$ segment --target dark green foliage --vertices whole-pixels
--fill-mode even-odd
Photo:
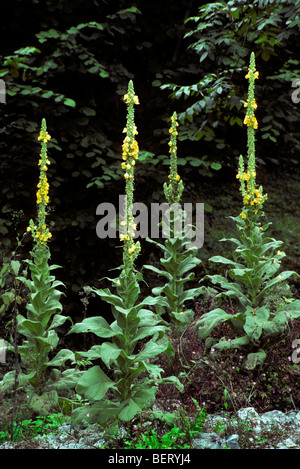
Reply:
[[[198,63],[193,63],[181,75],[177,74],[177,83],[161,85],[161,89],[172,89],[171,97],[176,100],[184,100],[183,111],[178,118],[185,122],[186,138],[196,141],[202,140],[207,143],[204,147],[212,159],[232,165],[233,158],[245,150],[236,136],[236,126],[242,127],[241,110],[246,99],[246,89],[243,72],[247,72],[248,59],[251,51],[255,52],[262,82],[257,83],[258,105],[261,110],[258,114],[260,133],[259,137],[260,153],[260,161],[270,160],[278,163],[281,157],[289,156],[290,162],[297,163],[297,153],[300,147],[295,106],[291,98],[293,80],[300,77],[300,63],[297,52],[300,38],[299,21],[300,1],[256,0],[252,2],[233,0],[230,1],[212,2],[200,7],[197,15],[187,19],[190,30],[185,36],[187,47],[195,52]],[[269,149],[276,149],[276,154]]]
[[[135,77],[138,91],[146,111],[140,124],[143,143],[141,150],[140,173],[142,187],[146,177],[150,181],[148,193],[140,192],[139,201],[151,197],[159,183],[158,176],[163,180],[164,176],[163,155],[159,155],[160,140],[165,138],[164,130],[153,138],[154,128],[163,128],[166,109],[165,94],[150,84],[157,71],[173,64],[172,58],[179,42],[188,0],[179,5],[141,4],[127,0],[108,2],[104,0],[44,2],[40,4],[28,0],[26,7],[15,0],[8,9],[7,16],[13,20],[2,29],[6,39],[2,43],[0,77],[6,84],[6,104],[0,105],[1,150],[0,171],[2,197],[0,224],[0,243],[2,252],[9,255],[14,241],[11,231],[11,210],[25,210],[17,231],[21,234],[26,230],[27,220],[31,218],[35,203],[31,188],[37,184],[37,166],[38,150],[36,138],[41,118],[45,115],[52,138],[49,147],[49,156],[52,164],[49,171],[50,195],[52,212],[49,217],[52,224],[54,261],[61,265],[67,261],[68,267],[64,281],[76,295],[86,282],[87,274],[89,279],[101,276],[108,262],[118,265],[118,253],[114,252],[115,240],[99,240],[96,236],[96,207],[104,200],[117,204],[122,182],[120,162],[123,122],[119,117],[124,109],[120,97],[125,91],[129,78]],[[107,253],[98,257],[90,254],[94,249]],[[74,309],[74,300],[70,298],[67,307]],[[167,7],[170,16],[162,15]],[[157,14],[163,19],[157,23]],[[142,167],[147,164],[147,170]]]

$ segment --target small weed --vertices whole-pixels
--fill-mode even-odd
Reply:
[[[11,439],[11,433],[9,429],[5,429],[0,432],[0,443],[9,440],[16,441],[20,441],[21,439],[32,438],[40,434],[50,433],[54,433],[60,425],[68,419],[61,414],[53,414],[46,416],[41,416],[34,420],[32,419],[25,419],[18,423],[15,422],[13,426],[13,435]]]
[[[125,449],[133,449],[131,448],[140,449],[174,449],[181,448],[179,449],[189,448],[189,444],[183,444],[182,446],[181,440],[185,438],[185,433],[181,431],[178,427],[174,427],[167,433],[161,437],[158,437],[154,429],[148,430],[145,435],[141,435],[141,439],[136,443],[130,441],[126,441],[125,444],[126,444]]]

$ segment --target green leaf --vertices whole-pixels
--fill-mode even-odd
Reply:
[[[82,376],[79,380],[76,387],[76,392],[81,395],[83,395],[87,399],[91,401],[101,400],[109,389],[116,389],[115,383],[103,372],[99,366],[94,366],[82,374]]]
[[[238,348],[241,348],[249,344],[250,340],[248,336],[244,335],[245,336],[235,338],[230,340],[222,340],[215,344],[213,344],[213,348],[219,349],[222,350],[226,350]]]
[[[18,275],[19,271],[21,265],[19,261],[12,260],[11,262],[11,266],[16,277]]]
[[[170,280],[173,278],[171,274],[154,266],[150,265],[144,265],[143,267],[154,272],[159,275],[162,276],[166,277],[169,281]]]
[[[131,398],[130,398],[126,404],[119,413],[118,416],[122,421],[129,421],[131,420],[142,410],[140,406]]]
[[[236,267],[242,268],[244,267],[243,265],[219,255],[218,256],[214,256],[209,259],[209,261],[213,262],[220,263],[228,265],[232,265]]]
[[[244,330],[249,338],[254,343],[258,343],[261,336],[265,324],[268,320],[270,315],[270,311],[266,307],[262,307],[257,310],[247,306],[245,313],[246,318],[244,326]]]
[[[162,353],[165,352],[165,351],[169,344],[168,343],[160,344],[157,343],[153,341],[148,341],[150,342],[147,342],[143,350],[135,356],[131,356],[134,357],[136,363],[137,362],[147,360],[151,358],[153,358]]]
[[[68,334],[73,333],[84,333],[91,332],[100,337],[104,338],[113,337],[122,332],[121,329],[113,330],[106,320],[102,317],[93,317],[84,319],[81,323],[78,323],[72,326]]]
[[[116,344],[112,343],[104,342],[100,347],[100,354],[101,358],[105,365],[109,368],[112,363],[116,361],[122,351]]]
[[[49,328],[48,327],[48,331],[52,329],[56,329],[56,328],[61,326],[62,325],[68,320],[72,322],[72,321],[71,317],[62,315],[56,314],[53,318],[52,322]]]
[[[230,282],[224,277],[220,275],[215,275],[211,276],[205,276],[211,280],[213,284],[219,283],[221,286],[225,291],[218,294],[217,297],[219,297],[226,296],[235,298],[245,307],[251,303],[250,299],[243,293],[241,286],[236,283],[232,282]]]
[[[253,353],[248,354],[245,366],[247,368],[245,369],[251,370],[255,369],[256,366],[261,365],[262,365],[266,358],[266,353],[264,350],[260,350],[260,351]]]
[[[295,319],[300,317],[300,300],[296,300],[284,306],[284,311],[288,312],[294,320],[295,317]]]
[[[66,106],[73,107],[73,108],[76,107],[76,103],[73,99],[69,98],[65,98],[63,101]]]
[[[133,336],[132,341],[133,343],[145,338],[146,337],[156,334],[160,333],[158,332],[164,333],[165,329],[166,329],[165,326],[160,326],[155,325],[151,326],[145,327],[140,327],[137,331],[135,335]]]
[[[211,164],[211,168],[215,170],[219,170],[223,167],[222,166],[220,163],[214,162]]]
[[[27,47],[18,49],[19,50],[14,51],[14,54],[23,55],[29,55],[33,53],[41,53],[41,52],[38,48],[30,46]]]
[[[19,315],[18,318],[18,329],[19,333],[24,335],[25,337],[30,338],[35,338],[43,334],[44,330],[39,320],[34,321],[34,320],[25,319],[23,316]]]
[[[202,315],[199,321],[197,321],[196,326],[200,326],[199,329],[199,337],[203,339],[204,338],[208,337],[211,332],[214,328],[216,326],[220,323],[225,322],[229,320],[233,320],[242,321],[243,317],[242,313],[230,314],[219,308],[215,309]]]
[[[61,349],[53,359],[47,362],[47,366],[62,366],[68,360],[72,361],[72,363],[75,359],[75,353],[68,349]]]
[[[266,293],[269,289],[275,285],[280,283],[286,280],[290,277],[292,276],[296,276],[299,277],[299,276],[296,272],[292,271],[285,271],[281,273],[277,277],[267,282],[266,285],[257,297],[258,302],[259,301],[262,301]]]
[[[115,403],[108,401],[100,401],[88,406],[80,407],[74,410],[72,414],[72,421],[73,425],[79,424],[84,421],[90,421],[89,416],[87,419],[87,414],[91,415],[94,421],[99,422],[97,423],[104,424],[108,420],[118,415],[120,408],[119,403]]]

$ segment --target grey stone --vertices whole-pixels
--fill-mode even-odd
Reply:
[[[246,422],[246,421],[250,421],[253,423],[260,423],[260,419],[259,415],[253,407],[249,407],[247,408],[241,409],[237,411],[237,415],[239,419]]]
[[[235,414],[224,413],[208,415],[203,425],[203,433],[196,434],[193,440],[191,446],[196,449],[244,449],[240,446],[238,433],[246,432],[250,429],[254,429],[258,432],[261,430],[268,432],[274,436],[274,426],[282,426],[282,432],[278,433],[278,437],[276,443],[272,437],[272,446],[266,444],[262,447],[270,449],[300,449],[300,411],[297,410],[286,413],[275,410],[259,415],[253,407],[249,407],[240,410]],[[104,436],[97,425],[80,426],[73,428],[67,424],[59,426],[56,434],[39,435],[30,441],[13,442],[6,442],[0,445],[0,449],[28,448],[49,449],[91,449],[102,448],[105,444]],[[119,432],[115,437],[117,447],[119,439],[127,436],[125,429],[121,427]],[[224,435],[231,435],[226,437],[217,435],[216,431],[222,431]],[[241,422],[245,424],[241,426]]]
[[[202,433],[200,438],[195,438],[192,442],[192,447],[195,449],[221,449],[222,447],[222,441],[218,435],[216,433],[212,432],[213,433]]]
[[[283,412],[276,410],[268,412],[267,412],[260,417],[262,424],[266,425],[270,428],[275,425],[278,426],[282,426],[283,423],[285,419],[285,415]]]
[[[233,435],[232,435],[224,441],[223,446],[225,446],[230,449],[240,449],[239,442],[238,444],[239,437],[240,436],[235,434]]]
[[[281,443],[288,448],[296,448],[297,446],[297,444],[290,438],[289,438],[285,440]]]

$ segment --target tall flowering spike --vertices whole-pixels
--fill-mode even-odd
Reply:
[[[135,243],[133,239],[135,234],[136,227],[134,223],[134,219],[132,213],[134,186],[134,168],[139,155],[139,148],[135,137],[138,133],[134,120],[134,105],[139,105],[139,100],[134,91],[133,83],[130,79],[127,92],[124,96],[124,100],[127,105],[127,119],[126,126],[123,131],[126,135],[122,147],[122,161],[121,166],[124,171],[126,200],[125,218],[121,223],[124,227],[124,232],[120,234],[120,238],[124,243],[123,259],[125,268],[132,266],[140,250],[140,242]]]
[[[50,162],[47,156],[47,143],[51,138],[47,131],[46,120],[42,118],[41,130],[38,139],[42,143],[39,163],[40,169],[39,182],[37,186],[37,191],[36,195],[37,199],[37,221],[35,224],[32,219],[26,231],[31,231],[36,245],[36,247],[41,246],[46,246],[48,241],[52,236],[46,224],[46,209],[49,202],[49,197],[48,193],[49,189],[49,185],[46,173],[50,164]]]
[[[165,183],[164,186],[164,191],[166,199],[169,205],[180,201],[184,187],[183,183],[177,171],[177,136],[178,134],[177,129],[178,125],[176,112],[174,112],[171,118],[171,126],[169,130],[170,136],[169,146],[170,146],[169,152],[170,154],[170,173],[168,177],[170,180],[169,184]]]
[[[248,157],[247,171],[245,173],[244,166],[243,157],[240,155],[239,164],[239,171],[236,177],[240,180],[240,189],[243,195],[244,209],[241,214],[242,219],[246,219],[249,215],[245,209],[247,207],[251,208],[253,213],[256,215],[268,196],[262,194],[262,187],[257,188],[256,183],[256,172],[255,149],[255,131],[258,127],[258,123],[255,115],[255,111],[257,108],[257,104],[255,100],[255,81],[258,77],[260,72],[256,71],[255,59],[255,55],[252,51],[250,58],[250,63],[248,72],[245,78],[249,80],[248,93],[248,97],[247,101],[244,105],[247,109],[244,124],[247,125],[247,135]]]

